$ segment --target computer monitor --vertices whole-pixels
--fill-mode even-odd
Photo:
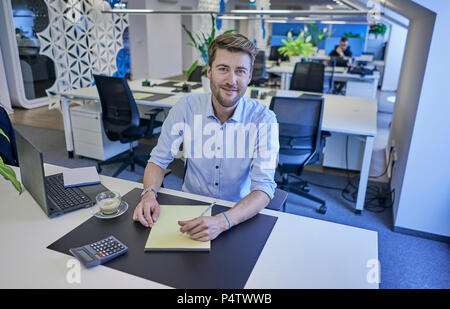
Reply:
[[[282,46],[271,46],[270,51],[269,57],[268,59],[272,61],[278,61],[279,58],[282,61],[288,61],[289,59],[289,57],[287,56],[283,56],[279,53],[278,49]]]

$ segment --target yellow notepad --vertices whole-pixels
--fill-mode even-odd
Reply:
[[[191,239],[189,235],[181,233],[178,221],[190,220],[200,216],[208,207],[208,205],[160,205],[160,214],[158,219],[151,229],[145,247],[145,251],[210,251],[211,243],[210,241],[203,242]],[[211,209],[209,209],[205,216],[211,216]]]

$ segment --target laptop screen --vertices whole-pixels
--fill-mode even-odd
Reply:
[[[47,202],[45,190],[44,172],[43,165],[42,153],[28,140],[17,130],[15,129],[18,157],[22,183],[46,214],[48,214]]]

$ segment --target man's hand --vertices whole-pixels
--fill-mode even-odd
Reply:
[[[134,211],[133,218],[134,221],[139,221],[143,225],[147,227],[152,227],[154,223],[158,219],[160,210],[159,204],[156,200],[155,196],[153,192],[149,191],[142,198],[140,203],[136,207]]]
[[[344,54],[342,49],[339,45],[336,49],[336,51],[342,58],[344,55]]]
[[[220,214],[215,216],[204,216],[195,218],[191,220],[183,221],[178,221],[178,224],[181,226],[180,231],[183,233],[187,233],[192,239],[202,241],[206,241],[215,239],[218,235],[227,229],[228,225],[224,215]]]

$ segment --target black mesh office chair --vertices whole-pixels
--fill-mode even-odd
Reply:
[[[311,92],[316,92],[323,93],[324,73],[325,67],[323,63],[307,62],[298,62],[295,66],[292,76],[290,84],[290,90],[306,91]]]
[[[96,84],[100,99],[102,110],[102,121],[106,136],[112,141],[120,141],[120,143],[130,143],[130,148],[125,157],[113,158],[103,162],[98,162],[97,167],[98,171],[101,172],[101,166],[119,162],[123,162],[119,169],[114,173],[113,178],[118,175],[130,165],[133,172],[136,163],[145,168],[147,164],[148,156],[140,156],[136,155],[131,143],[145,137],[151,137],[155,129],[162,126],[162,122],[155,120],[157,114],[163,110],[160,107],[149,111],[146,115],[150,116],[150,119],[140,119],[137,106],[131,91],[125,78],[94,75],[94,79]]]
[[[269,80],[266,77],[265,53],[263,50],[259,50],[255,58],[254,64],[253,66],[252,79],[249,85],[257,86],[261,86]]]
[[[273,97],[271,101],[270,108],[276,115],[279,125],[279,136],[280,148],[279,155],[278,170],[282,177],[282,180],[278,182],[280,188],[284,190],[289,191],[320,204],[318,212],[324,214],[327,210],[325,201],[308,193],[309,189],[306,182],[300,178],[303,170],[306,165],[320,161],[325,137],[321,130],[321,125],[323,109],[323,97],[302,97],[293,98],[289,97]],[[288,175],[300,180],[289,184]]]

